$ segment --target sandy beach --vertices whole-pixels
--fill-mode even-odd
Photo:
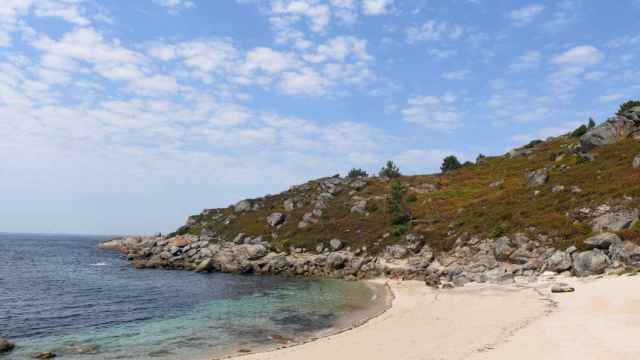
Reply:
[[[387,281],[395,297],[392,308],[361,326],[345,332],[300,345],[275,351],[237,357],[241,360],[287,360],[366,359],[370,360],[483,359],[636,359],[640,353],[640,343],[636,340],[640,330],[640,277],[614,276],[588,279],[565,278],[549,279],[534,283],[513,285],[469,285],[462,288],[439,290],[428,288],[422,282],[409,281],[405,282]],[[551,294],[550,287],[556,280],[568,283],[577,288],[575,293]]]

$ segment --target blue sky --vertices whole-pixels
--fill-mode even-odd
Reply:
[[[640,26],[640,0],[607,1],[363,0],[3,0],[0,15],[0,231],[90,233],[146,233],[174,230],[189,215],[206,208],[226,206],[243,198],[278,192],[312,178],[344,172],[355,166],[374,172],[390,158],[407,174],[436,172],[443,157],[450,154],[472,161],[479,153],[500,154],[529,140],[565,133],[592,117],[602,122],[626,99],[640,97]]]

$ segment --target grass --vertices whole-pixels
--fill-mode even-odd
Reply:
[[[353,249],[366,246],[370,253],[380,252],[388,245],[401,242],[405,233],[421,233],[436,251],[448,251],[459,237],[464,241],[472,236],[497,237],[521,232],[533,237],[540,233],[546,236],[545,244],[563,248],[573,245],[581,248],[583,240],[592,235],[589,226],[566,215],[582,207],[592,208],[605,203],[619,204],[631,208],[640,208],[640,171],[632,169],[631,163],[634,156],[640,153],[640,142],[629,140],[595,150],[595,161],[581,161],[569,148],[577,144],[577,139],[566,136],[533,145],[531,156],[511,158],[507,156],[485,157],[480,165],[467,166],[455,171],[434,175],[404,176],[395,179],[410,188],[426,183],[438,185],[440,190],[429,193],[416,193],[409,190],[407,205],[411,209],[412,221],[402,228],[392,225],[385,198],[390,192],[391,183],[378,178],[368,178],[369,185],[355,195],[370,198],[367,206],[368,216],[350,212],[353,202],[349,193],[350,189],[345,189],[329,202],[318,223],[299,230],[297,225],[305,213],[313,209],[313,202],[318,193],[319,182],[311,182],[311,190],[297,189],[259,199],[263,206],[260,210],[234,215],[233,208],[219,209],[223,216],[200,215],[198,224],[180,229],[182,233],[198,234],[205,228],[215,231],[230,241],[239,232],[254,236],[261,235],[277,249],[284,250],[290,247],[313,249],[319,243],[338,237]],[[270,228],[264,219],[273,212],[284,212],[283,201],[294,196],[306,200],[306,206],[287,213],[287,222],[276,231]],[[525,172],[547,167],[550,175],[548,183],[535,189],[527,188]],[[621,233],[625,239],[640,243],[640,225]],[[554,193],[552,187],[562,184],[566,190]],[[499,179],[505,182],[499,187],[488,186]],[[571,187],[578,187],[582,192],[572,192]],[[560,162],[554,160],[561,154],[565,155]],[[233,215],[227,226],[223,221]]]

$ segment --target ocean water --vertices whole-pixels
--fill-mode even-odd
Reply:
[[[17,349],[0,359],[26,359],[34,352],[53,351],[62,359],[204,359],[245,350],[255,351],[291,340],[300,340],[326,331],[353,312],[364,311],[374,292],[364,284],[331,280],[309,280],[277,277],[218,274],[200,274],[183,271],[134,269],[117,253],[101,251],[95,246],[106,237],[92,236],[0,234],[0,335],[17,343]]]

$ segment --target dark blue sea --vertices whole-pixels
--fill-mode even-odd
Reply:
[[[204,359],[245,350],[253,351],[276,346],[289,339],[298,340],[329,330],[354,311],[362,311],[373,291],[361,283],[330,280],[308,280],[276,277],[217,274],[200,274],[183,271],[133,269],[118,253],[97,250],[97,244],[108,238],[99,236],[0,234],[0,337],[9,338],[17,344],[16,350],[6,355],[0,355],[0,359],[28,359],[34,352],[52,351],[62,359]]]

